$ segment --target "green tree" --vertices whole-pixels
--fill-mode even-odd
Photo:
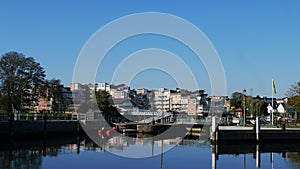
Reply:
[[[51,103],[51,108],[54,113],[61,111],[66,111],[64,110],[68,107],[67,106],[63,104],[65,104],[65,99],[62,92],[63,85],[61,84],[60,80],[56,79],[51,79],[53,80],[47,80],[46,82],[47,94],[48,100],[50,100],[52,104]]]
[[[265,116],[267,113],[267,108],[268,104],[261,98],[258,96],[252,98],[252,96],[245,96],[245,100],[246,100],[245,104],[245,108],[247,115],[250,115],[251,112],[253,116],[259,115],[259,116],[264,114]],[[234,108],[240,108],[244,109],[244,98],[243,93],[239,92],[233,92],[231,98],[231,107]]]
[[[31,109],[37,105],[38,97],[42,91],[42,87],[45,81],[45,72],[41,65],[35,61],[33,57],[26,57],[23,54],[15,52],[9,52],[1,56],[0,62],[0,92],[1,97],[6,99],[1,99],[1,104],[2,109],[3,109],[9,113],[13,113],[13,109],[20,111],[27,109]]]
[[[239,92],[235,92],[233,93],[232,93],[230,101],[231,106],[230,104],[230,106],[234,108],[241,108],[243,103],[243,93]]]
[[[300,82],[296,82],[298,83],[292,84],[290,88],[286,94],[289,97],[288,102],[288,106],[290,106],[290,107],[295,109],[297,111],[295,112],[300,112]]]
[[[288,105],[292,108],[294,108],[296,112],[300,112],[300,96],[293,96],[289,98],[288,101]]]
[[[109,93],[105,91],[103,91],[99,90],[101,91],[96,91],[95,93],[97,104],[102,113],[102,114],[107,122],[109,123],[114,122],[118,122],[122,119],[126,120],[119,112],[116,107],[113,106],[112,103],[111,97]]]
[[[111,106],[110,101],[109,103],[110,96],[108,92],[104,91],[99,90],[101,91],[96,92],[98,91],[95,92],[96,98],[97,103],[99,108],[101,111],[105,111],[107,108]]]
[[[266,102],[258,96],[254,97],[252,102],[253,106],[252,104],[253,108],[252,107],[253,111],[253,114],[256,115],[260,116],[262,115],[266,115],[268,114],[267,109],[268,103]]]

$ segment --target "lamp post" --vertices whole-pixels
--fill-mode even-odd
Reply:
[[[246,116],[246,91],[244,88],[243,92],[243,96],[244,100],[243,98],[244,102],[244,107],[243,110],[244,108],[243,115],[243,125],[245,128]]]

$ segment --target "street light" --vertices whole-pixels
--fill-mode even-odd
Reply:
[[[244,106],[243,119],[243,125],[245,128],[246,116],[246,106],[245,108],[246,104],[246,89],[243,90]]]

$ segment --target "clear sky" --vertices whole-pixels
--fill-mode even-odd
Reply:
[[[79,1],[62,1],[58,0],[44,1],[14,1],[0,1],[0,53],[3,54],[9,51],[15,51],[23,53],[28,56],[33,56],[45,68],[48,78],[59,78],[66,86],[71,82],[75,63],[80,51],[85,43],[93,33],[106,24],[122,16],[140,12],[160,12],[173,14],[187,20],[195,25],[206,34],[219,54],[225,70],[227,85],[227,91],[229,95],[235,91],[242,91],[245,87],[249,95],[251,87],[254,95],[271,96],[271,80],[274,76],[277,90],[277,97],[283,97],[292,83],[299,81],[300,66],[300,1],[295,0],[283,1],[275,0],[255,1],[198,1],[158,0],[144,1],[139,0]],[[200,87],[210,92],[209,80],[204,68],[201,64],[196,64],[185,55],[192,55],[184,46],[172,40],[162,37],[146,35],[129,39],[116,46],[104,60],[105,65],[112,65],[105,67],[100,67],[97,81],[109,81],[109,77],[105,75],[110,73],[123,57],[137,50],[152,47],[168,50],[180,56],[196,74]],[[139,73],[131,82],[132,87],[147,87],[152,88],[165,86],[171,88],[176,87],[174,79],[165,73],[157,70],[150,70]]]

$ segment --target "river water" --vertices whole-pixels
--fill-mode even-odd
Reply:
[[[252,169],[256,168],[269,169],[296,169],[300,168],[300,152],[296,152],[300,149],[300,144],[296,143],[278,143],[255,145],[244,143],[232,143],[221,145],[212,145],[207,141],[197,139],[197,136],[190,136],[182,140],[178,138],[160,140],[150,139],[137,139],[120,134],[112,136],[99,136],[99,140],[105,140],[100,146],[96,144],[86,136],[61,136],[42,138],[21,139],[7,140],[1,140],[0,145],[0,169],[96,169],[100,168],[115,169],[119,168],[130,169],[177,169],[190,169],[194,168],[201,169],[236,169],[243,168]],[[139,154],[134,158],[127,158],[133,154]],[[141,155],[146,158],[137,158]]]

